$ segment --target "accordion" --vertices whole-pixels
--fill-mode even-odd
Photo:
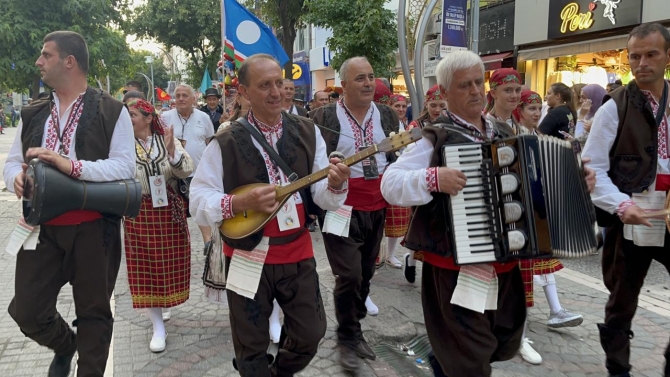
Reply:
[[[595,222],[595,212],[585,180],[577,143],[546,136],[523,135],[486,143],[472,143],[448,145],[442,147],[443,166],[463,171],[467,178],[466,186],[458,195],[449,197],[452,228],[451,243],[455,263],[460,265],[479,263],[502,262],[518,258],[581,257],[594,253],[598,247],[594,230]]]

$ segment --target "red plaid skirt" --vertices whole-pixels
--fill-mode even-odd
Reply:
[[[559,271],[564,267],[558,259],[551,258],[549,259],[524,259],[520,260],[520,269],[522,276],[522,282],[523,280],[527,307],[534,307],[533,280],[533,275],[540,275],[552,273]]]
[[[386,236],[395,238],[399,237],[403,237],[406,235],[409,225],[411,213],[411,207],[402,207],[390,205],[386,208],[385,233]]]
[[[169,195],[170,205],[158,208],[153,207],[151,198],[143,198],[139,215],[134,219],[126,219],[124,225],[125,237],[124,241],[130,290],[132,298],[133,308],[167,308],[176,306],[186,301],[189,297],[191,261],[190,236],[187,228],[181,225],[174,218],[173,213],[185,222],[186,216],[181,197],[177,195]],[[171,203],[176,200],[181,203]]]

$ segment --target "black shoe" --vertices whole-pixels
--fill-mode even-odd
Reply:
[[[204,246],[204,250],[203,252],[204,256],[208,256],[209,251],[211,250],[213,246],[213,242],[211,240],[206,242],[205,242]]]
[[[75,352],[70,353],[72,354],[66,355],[55,355],[49,369],[48,373],[48,377],[68,377],[70,373],[71,369],[71,362]]]
[[[404,255],[403,273],[405,277],[408,282],[413,283],[415,282],[416,272],[416,267],[414,266],[410,266],[409,263],[409,258],[411,257],[409,253],[408,253]]]
[[[316,226],[315,222],[312,222],[308,227],[309,232],[315,232],[316,230]]]
[[[361,338],[355,350],[354,351],[358,356],[365,359],[374,360],[376,359],[376,355],[372,349],[363,338]]]
[[[351,372],[355,372],[359,369],[361,364],[361,360],[359,356],[350,348],[341,344],[339,347],[340,357],[339,361],[342,368],[346,370]]]

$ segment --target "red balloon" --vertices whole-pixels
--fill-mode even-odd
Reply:
[[[221,60],[220,59],[217,63],[217,67],[221,67],[223,65],[223,61]]]
[[[237,87],[239,82],[238,83],[238,78],[236,77],[232,79],[231,84],[232,87]]]

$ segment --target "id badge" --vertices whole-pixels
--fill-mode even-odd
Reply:
[[[280,231],[285,231],[300,228],[300,222],[296,206],[294,197],[292,195],[283,205],[277,214],[278,223]]]
[[[166,183],[163,175],[158,175],[156,176],[151,176],[149,179],[150,187],[152,202],[154,208],[164,207],[168,205],[168,200]]]
[[[361,161],[362,164],[364,177],[365,180],[371,180],[378,179],[379,177],[378,167],[376,159],[374,155],[373,155]],[[369,147],[359,147],[359,152],[361,152]]]

